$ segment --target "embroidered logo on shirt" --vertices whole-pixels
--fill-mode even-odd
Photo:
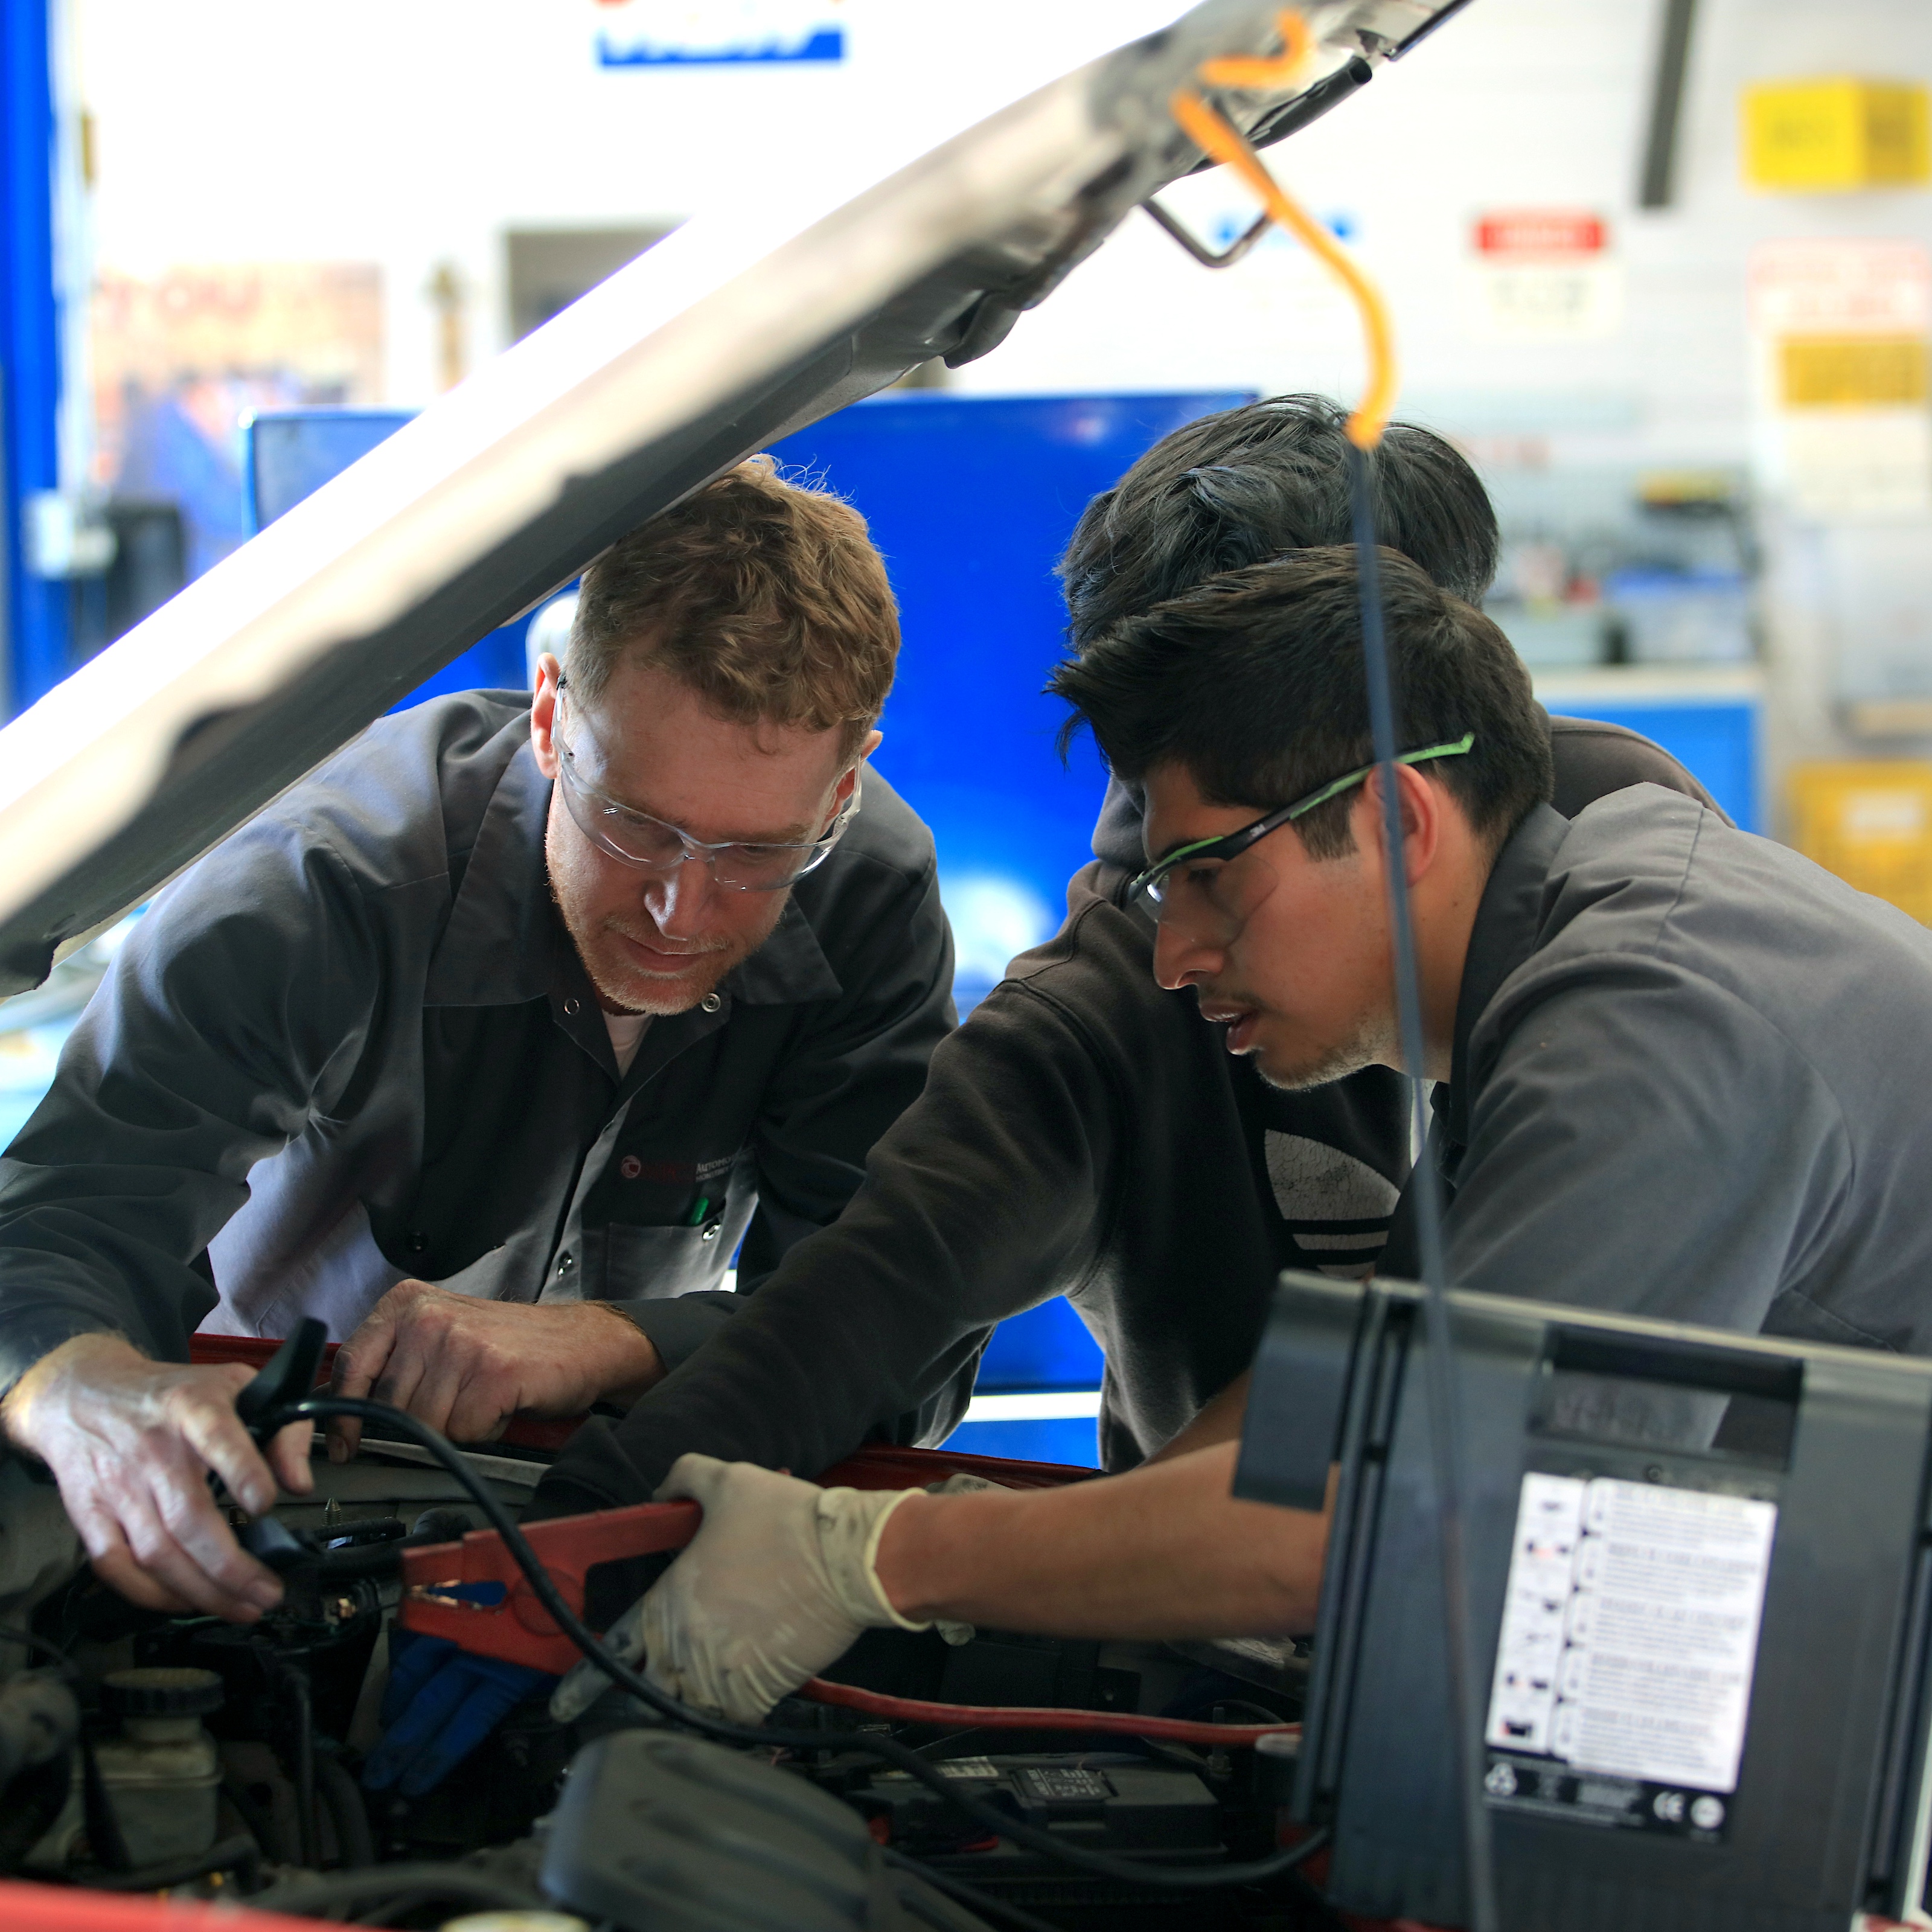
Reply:
[[[708,1184],[729,1174],[736,1164],[736,1154],[698,1162],[645,1160],[634,1154],[626,1154],[616,1162],[617,1173],[626,1180],[645,1180],[656,1184],[686,1188]]]

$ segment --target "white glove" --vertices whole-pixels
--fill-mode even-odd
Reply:
[[[900,1616],[885,1598],[874,1567],[880,1537],[890,1513],[917,1490],[869,1492],[820,1487],[759,1467],[693,1454],[680,1457],[655,1499],[691,1498],[700,1503],[704,1518],[697,1535],[652,1589],[612,1626],[604,1640],[628,1664],[644,1660],[650,1679],[682,1700],[745,1724],[760,1720],[776,1702],[842,1654],[866,1628],[931,1628]],[[574,1721],[605,1689],[609,1679],[587,1658],[572,1668],[552,1696],[550,1714],[561,1722]]]

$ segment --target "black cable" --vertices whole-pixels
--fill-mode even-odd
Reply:
[[[266,1436],[292,1421],[344,1416],[382,1422],[419,1444],[464,1487],[501,1537],[540,1603],[561,1630],[612,1682],[672,1722],[722,1742],[742,1746],[802,1750],[851,1750],[872,1754],[911,1775],[988,1831],[1074,1868],[1120,1882],[1196,1891],[1258,1883],[1293,1869],[1325,1841],[1321,1836],[1268,1858],[1216,1868],[1162,1868],[1114,1857],[1076,1846],[966,1793],[940,1768],[895,1738],[866,1732],[833,1733],[746,1725],[710,1716],[670,1696],[612,1653],[569,1606],[500,1498],[440,1433],[399,1409],[365,1399],[316,1394],[275,1409],[251,1425]]]
[[[997,1917],[1018,1929],[1016,1932],[1063,1932],[1022,1908],[986,1892],[952,1874],[939,1871],[911,1857],[886,1847],[882,1854],[886,1864],[948,1895],[975,1912]]]
[[[1400,59],[1470,4],[1470,0],[1448,0],[1432,17],[1411,32],[1405,38],[1390,50],[1388,58],[1392,62]]]
[[[1247,1713],[1252,1720],[1264,1725],[1276,1726],[1294,1720],[1284,1717],[1281,1712],[1247,1700],[1216,1696],[1212,1701],[1212,1710]]]
[[[1457,1777],[1469,1900],[1469,1932],[1495,1932],[1496,1904],[1489,1822],[1483,1794],[1482,1748],[1475,1697],[1477,1671],[1471,1624],[1462,1508],[1462,1427],[1442,1240],[1442,1209],[1424,1085],[1427,1064],[1416,945],[1407,880],[1396,765],[1396,711],[1386,639],[1369,455],[1351,439],[1348,449],[1352,518],[1357,558],[1364,665],[1373,751],[1383,803],[1385,866],[1396,974],[1400,1041],[1412,1094],[1418,1151],[1412,1178],[1424,1290],[1425,1377],[1438,1505]]]
[[[296,1791],[299,1854],[301,1864],[312,1868],[320,1865],[316,1826],[316,1759],[313,1718],[312,1686],[306,1673],[290,1663],[283,1662],[275,1675],[293,1715],[291,1771]]]
[[[361,1910],[353,1922],[366,1927],[383,1928],[392,1926],[404,1914],[419,1912],[434,1898],[434,1893],[417,1892],[388,1900],[379,1906]],[[598,1928],[598,1932],[619,1932],[619,1928],[608,1924]],[[551,1909],[547,1900],[538,1910],[548,1916]]]
[[[977,1725],[951,1732],[915,1748],[923,1755],[931,1756],[945,1748],[957,1744],[964,1740],[978,1737],[988,1730],[988,1726]],[[914,1730],[918,1727],[908,1724],[904,1729]]]

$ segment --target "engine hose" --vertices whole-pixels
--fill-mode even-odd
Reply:
[[[300,1917],[376,1906],[395,1900],[444,1900],[477,1910],[517,1912],[553,1909],[541,1895],[470,1866],[454,1862],[403,1862],[355,1872],[304,1876],[283,1881],[247,1899],[250,1911],[278,1912]]]
[[[344,1416],[381,1422],[422,1445],[470,1495],[522,1570],[533,1594],[558,1627],[611,1682],[672,1723],[725,1743],[758,1749],[824,1750],[828,1740],[823,1732],[744,1724],[711,1716],[674,1698],[612,1652],[569,1604],[494,1490],[442,1434],[402,1411],[370,1400],[318,1394],[284,1406],[257,1419],[255,1427],[268,1435],[292,1422]],[[1261,1859],[1214,1866],[1166,1867],[1090,1851],[970,1796],[944,1768],[894,1738],[860,1732],[840,1740],[842,1748],[874,1756],[906,1772],[987,1832],[1071,1868],[1120,1882],[1190,1891],[1258,1884],[1292,1871],[1326,1845],[1328,1834],[1319,1830],[1298,1845]]]
[[[328,1752],[317,1752],[314,1762],[316,1788],[333,1822],[338,1855],[343,1868],[353,1870],[374,1865],[377,1859],[373,1837],[359,1787],[339,1762]]]
[[[293,1741],[289,1754],[296,1795],[299,1855],[302,1864],[312,1868],[319,1864],[316,1810],[316,1752],[314,1742],[311,1683],[305,1674],[292,1664],[284,1664],[277,1674],[292,1714]]]
[[[1206,1748],[1252,1748],[1266,1737],[1300,1737],[1301,1726],[1292,1723],[1244,1726],[1139,1716],[1134,1714],[1044,1707],[977,1706],[895,1697],[814,1677],[794,1694],[817,1703],[848,1708],[899,1723],[994,1730],[1061,1731],[1152,1739]]]

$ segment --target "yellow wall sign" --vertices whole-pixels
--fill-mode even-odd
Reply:
[[[1778,344],[1780,400],[1784,408],[1892,406],[1924,404],[1932,388],[1932,358],[1926,338],[1913,335],[1787,337]]]
[[[1932,113],[1925,86],[1838,77],[1751,86],[1744,91],[1744,174],[1751,186],[1776,191],[1825,192],[1914,184],[1932,180]]]
[[[1859,890],[1883,898],[1925,923],[1932,924],[1932,763],[1920,761],[1801,764],[1792,773],[1792,843],[1797,849]]]
[[[1760,244],[1752,252],[1749,286],[1754,382],[1766,422],[1758,449],[1760,484],[1802,514],[1839,522],[1932,516],[1932,256],[1918,242],[1865,238],[1787,238]]]

